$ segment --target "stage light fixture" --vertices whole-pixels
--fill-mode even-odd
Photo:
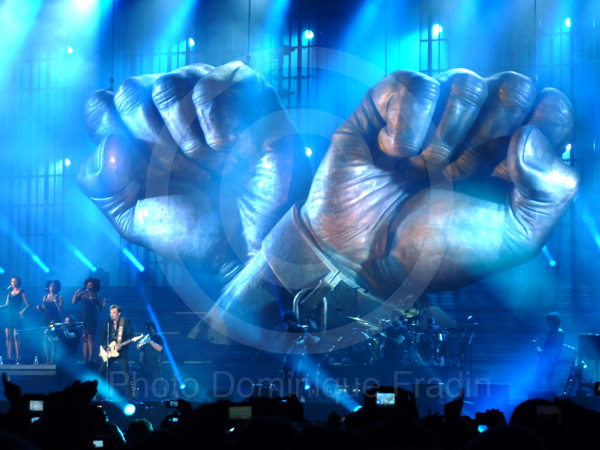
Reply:
[[[438,24],[434,24],[432,30],[432,35],[434,39],[438,39],[440,34],[443,32],[443,28],[442,26]]]
[[[312,30],[308,29],[306,31],[305,29],[304,35],[305,39],[310,40],[312,40],[314,37],[314,32]]]
[[[312,156],[312,152],[311,148],[307,147],[305,147],[305,151],[307,156],[309,157]]]
[[[4,274],[5,273],[5,269],[4,268],[0,266],[0,274]]]
[[[571,26],[571,20],[570,18],[566,18],[565,22],[565,26],[568,28],[572,27]]]
[[[123,412],[126,416],[130,416],[134,414],[136,410],[135,404],[129,403],[123,408]]]
[[[67,52],[68,54],[72,54],[74,51],[72,47],[70,46],[67,47]]]
[[[64,162],[65,166],[69,167],[71,164],[71,162],[69,158],[65,158]]]
[[[187,389],[185,388],[187,387],[186,384],[182,383],[182,385],[181,383],[179,387],[180,389],[181,390]]]
[[[190,37],[188,40],[188,43],[189,47],[193,47],[195,46],[195,42],[193,38]]]

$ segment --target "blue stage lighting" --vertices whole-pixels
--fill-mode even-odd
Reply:
[[[310,157],[312,155],[312,151],[311,148],[307,147],[305,147],[305,151],[307,156]]]
[[[307,29],[306,31],[305,29],[304,35],[305,39],[310,40],[312,40],[314,37],[314,32],[311,30]]]
[[[570,143],[566,145],[565,150],[566,151],[570,151],[572,147],[572,146]]]
[[[571,19],[569,18],[568,17],[565,21],[565,26],[568,28],[572,27],[571,26]]]
[[[180,389],[182,390],[186,388],[183,378],[173,356],[167,340],[164,340],[164,351],[171,365],[174,375],[179,383]],[[141,295],[143,299],[145,304],[150,318],[152,322],[156,325],[157,331],[159,335],[163,334],[162,328],[159,321],[150,304],[145,290],[141,284],[139,287]]]
[[[73,252],[77,258],[81,260],[92,272],[96,272],[97,270],[96,266],[93,265],[86,256],[82,254],[82,252],[77,249],[74,249]]]
[[[4,274],[5,273],[5,269],[4,268],[0,266],[0,274]]]
[[[547,246],[545,245],[542,250],[543,255],[544,255],[547,260],[550,267],[555,267],[557,264],[556,260],[554,259],[549,250]]]
[[[195,42],[193,38],[190,37],[188,40],[188,43],[189,47],[193,47],[195,46]]]
[[[356,412],[360,410],[362,407],[361,405],[357,405],[357,407],[356,405],[352,412]]]
[[[123,412],[126,416],[130,416],[134,414],[136,410],[136,406],[130,403],[123,408]]]
[[[434,24],[432,30],[432,35],[433,39],[438,39],[443,30],[443,28],[442,26],[438,24]]]
[[[45,273],[49,273],[50,271],[50,270],[43,262],[39,257],[39,256],[35,254],[31,254],[32,259],[40,266]]]
[[[125,248],[125,249],[122,250],[123,254],[133,263],[140,272],[144,272],[145,268],[141,263],[129,250]]]
[[[71,165],[71,162],[69,158],[65,158],[64,163],[66,167],[67,165],[67,167]]]

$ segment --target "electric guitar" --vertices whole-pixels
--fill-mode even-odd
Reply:
[[[140,340],[143,336],[143,333],[138,336],[123,342],[119,345],[116,341],[112,341],[108,346],[106,351],[103,346],[100,346],[100,356],[105,363],[109,358],[115,358],[119,356],[119,352],[117,350],[117,346],[121,348],[133,342]]]

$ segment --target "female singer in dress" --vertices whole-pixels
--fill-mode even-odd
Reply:
[[[107,303],[106,298],[101,302],[98,293],[101,288],[100,280],[95,278],[90,277],[85,280],[84,284],[85,288],[77,290],[72,300],[72,304],[76,304],[81,301],[82,305],[81,322],[83,322],[83,360],[84,364],[91,363],[93,354],[93,343],[97,328],[98,315],[98,311],[103,309]]]
[[[44,326],[48,327],[53,323],[57,323],[62,322],[60,318],[63,311],[63,299],[59,294],[61,287],[61,283],[59,280],[49,281],[48,280],[47,285],[48,294],[43,297],[42,305],[37,305],[36,308],[44,313]],[[44,336],[44,342],[45,362],[48,364],[54,364],[54,353],[55,355],[54,341],[49,338],[48,329]]]
[[[16,353],[16,363],[20,364],[21,360],[20,353],[20,340],[16,332],[20,328],[21,322],[24,317],[25,312],[29,307],[25,291],[21,288],[22,284],[20,277],[15,276],[11,278],[10,290],[5,304],[0,307],[8,309],[5,328],[6,336],[7,354],[9,363],[13,363],[13,342]]]

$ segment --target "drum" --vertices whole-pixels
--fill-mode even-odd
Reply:
[[[348,349],[349,358],[351,363],[357,365],[368,365],[372,363],[374,359],[374,353],[375,345],[372,338],[366,332],[355,332],[350,338],[350,345]]]
[[[434,332],[424,332],[420,333],[416,340],[417,350],[422,360],[425,364],[436,365],[440,365],[449,358],[447,354],[448,350],[448,333],[444,331],[438,331]]]

